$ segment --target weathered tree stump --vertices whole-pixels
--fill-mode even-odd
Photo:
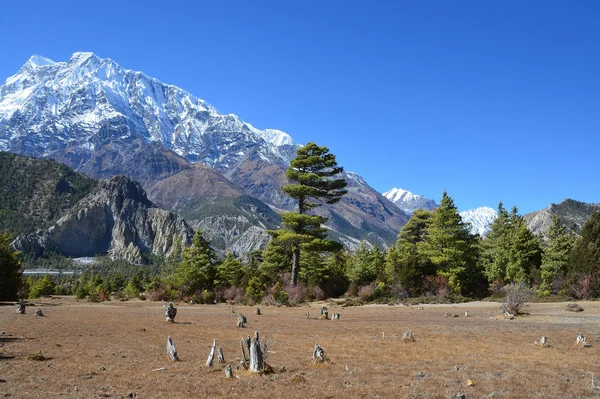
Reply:
[[[178,356],[177,351],[173,342],[170,336],[168,336],[167,343],[167,353],[172,361],[176,361],[178,360]]]
[[[414,335],[410,329],[408,329],[404,332],[402,340],[406,342],[411,342],[415,341]]]
[[[216,339],[214,339],[211,348],[206,364],[207,367],[212,367],[215,351],[216,343]]]
[[[306,319],[310,319],[310,314],[308,311],[305,316],[306,316]]]
[[[467,311],[466,310],[464,316],[466,317],[470,317],[470,313]]]
[[[17,311],[16,309],[17,314],[25,314],[26,310],[26,306],[24,301],[22,299],[17,305]]]
[[[340,314],[338,313],[333,313],[332,316],[332,320],[336,320],[340,319]]]
[[[321,319],[328,319],[328,311],[327,307],[323,306],[321,309]]]
[[[249,335],[245,338],[241,338],[241,343],[240,341],[242,354],[241,361],[241,365],[246,369],[248,369],[249,365],[249,357],[251,340]]]
[[[225,377],[228,378],[233,378],[233,374],[231,365],[227,365],[225,368]]]
[[[501,305],[501,308],[505,318],[511,320],[515,318],[515,315],[509,311],[507,307],[505,305]]]
[[[587,343],[585,335],[584,337],[581,332],[579,332],[576,341],[576,345],[582,347],[588,347],[592,346],[588,343]]]
[[[315,363],[323,363],[325,360],[325,356],[324,351],[319,344],[315,344],[315,346],[313,352],[312,361]]]
[[[544,347],[548,347],[548,341],[546,336],[542,336],[540,340],[540,345]]]
[[[163,302],[163,306],[165,310],[165,317],[167,322],[174,322],[174,318],[176,317],[177,312],[177,308],[174,306],[172,302],[167,307]]]
[[[257,307],[255,311],[256,316],[257,315],[261,315],[261,311],[260,308]]]
[[[247,319],[246,318],[243,314],[239,314],[237,320],[237,324],[236,324],[238,328],[243,328],[245,323],[247,323]]]
[[[44,317],[44,315],[41,309],[36,309],[34,315],[40,317]]]
[[[258,331],[256,331],[250,345],[249,356],[249,370],[254,373],[260,372],[264,370],[264,366],[262,350],[260,344]]]
[[[219,363],[225,363],[225,360],[223,351],[222,347],[219,347],[218,352],[217,350],[218,358]]]

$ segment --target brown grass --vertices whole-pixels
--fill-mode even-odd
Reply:
[[[34,317],[30,307],[26,315],[17,315],[14,306],[0,306],[0,330],[10,334],[0,335],[0,380],[0,397],[27,398],[95,398],[100,397],[177,398],[447,398],[464,391],[467,398],[575,398],[600,396],[591,387],[591,371],[600,378],[599,352],[600,303],[583,303],[584,313],[567,312],[565,303],[533,304],[525,309],[530,314],[511,321],[501,319],[498,303],[469,303],[457,305],[371,306],[348,308],[329,307],[329,313],[341,312],[341,320],[306,320],[305,313],[317,314],[323,303],[291,308],[263,307],[261,316],[253,315],[253,308],[238,306],[235,311],[248,315],[248,329],[235,328],[236,318],[228,305],[180,305],[175,323],[165,323],[162,305],[156,302],[109,302],[94,304],[67,298],[35,301],[47,317]],[[240,354],[240,338],[255,331],[277,344],[267,359],[275,371],[267,375],[252,375],[241,371],[233,372],[240,378],[224,379],[223,364],[210,368],[204,366],[214,337],[223,349],[226,360],[236,368]],[[181,361],[170,363],[165,350],[167,335],[172,336]],[[311,358],[315,343],[322,345],[329,362],[313,366]],[[593,347],[581,348],[575,346],[575,338],[581,330]],[[402,343],[402,335],[408,327],[414,332],[415,342]],[[547,335],[550,347],[545,348],[533,343]],[[46,361],[33,361],[31,355],[42,353]],[[447,312],[462,315],[457,318],[445,318]],[[467,309],[472,317],[462,316]]]

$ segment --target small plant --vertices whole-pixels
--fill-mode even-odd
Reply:
[[[521,281],[517,283],[511,284],[504,287],[505,297],[504,304],[509,311],[515,315],[518,315],[526,302],[530,301],[534,294],[527,284]]]

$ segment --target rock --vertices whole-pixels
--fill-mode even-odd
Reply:
[[[576,312],[580,312],[584,310],[581,306],[575,303],[571,303],[569,304],[568,304],[566,309],[567,311]]]

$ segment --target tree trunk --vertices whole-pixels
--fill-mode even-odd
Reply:
[[[177,308],[173,305],[172,301],[167,307],[163,302],[163,306],[165,310],[165,317],[167,322],[174,322],[174,319],[177,313]]]
[[[300,249],[298,245],[294,248],[292,261],[291,282],[291,286],[294,287],[297,285],[300,265]]]
[[[312,358],[313,362],[317,363],[321,363],[325,361],[325,358],[324,351],[320,346],[319,344],[315,344],[315,345]]]
[[[216,339],[214,339],[206,364],[207,367],[212,367],[213,360],[214,358],[216,343]]]
[[[259,309],[257,306],[255,313],[257,315],[261,315],[260,307]]]
[[[247,369],[248,367],[249,360],[250,346],[251,341],[250,340],[250,336],[245,337],[247,338],[242,338],[241,341],[242,358],[241,359],[242,366]],[[248,351],[248,355],[246,354],[246,350]]]
[[[224,363],[225,361],[224,355],[222,347],[220,347],[217,352],[218,352],[218,359],[219,363]]]
[[[25,314],[26,306],[24,301],[22,299],[17,305],[17,313],[20,314]]]
[[[232,368],[231,365],[227,365],[225,368],[225,377],[228,378],[233,378]]]
[[[264,370],[264,367],[262,351],[260,345],[259,336],[257,331],[256,331],[253,338],[250,346],[249,365],[249,370],[254,373],[260,372]]]
[[[177,361],[178,359],[178,355],[175,347],[170,336],[168,336],[167,343],[167,352],[172,361]]]
[[[340,314],[338,313],[333,313],[332,316],[332,320],[340,319]]]
[[[404,332],[402,340],[406,342],[411,342],[415,341],[412,331],[409,329],[408,329]]]
[[[246,317],[242,314],[239,314],[237,320],[237,327],[242,328],[243,328],[245,323],[247,323],[247,321]]]
[[[325,307],[323,306],[321,310],[321,319],[328,319],[328,311],[327,307]]]

